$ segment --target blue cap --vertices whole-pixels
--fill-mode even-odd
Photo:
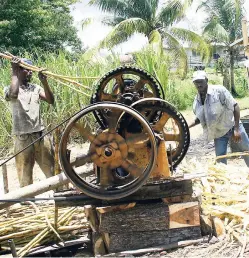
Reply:
[[[21,61],[27,64],[32,65],[33,65],[33,62],[31,60],[24,58],[22,58]]]

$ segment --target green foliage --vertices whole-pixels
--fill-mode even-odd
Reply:
[[[244,98],[242,97],[248,96],[248,77],[245,69],[243,68],[237,68],[239,69],[235,69],[235,81],[236,89],[239,98]]]
[[[54,51],[70,47],[76,50],[80,50],[81,46],[80,40],[77,37],[76,28],[73,27],[73,20],[70,14],[69,5],[76,1],[72,0],[48,0],[44,1],[36,0],[25,0],[21,1],[17,0],[0,0],[0,50],[5,50],[5,49],[14,54],[18,54],[20,52],[33,50],[34,48],[47,51]]]
[[[103,22],[114,27],[112,31],[107,36],[100,44],[100,47],[112,47],[128,40],[133,35],[136,33],[140,33],[146,36],[151,45],[156,45],[157,49],[162,47],[162,41],[168,45],[168,54],[171,54],[175,61],[175,65],[180,67],[186,71],[187,69],[187,56],[184,48],[182,44],[184,42],[188,42],[192,48],[203,55],[203,58],[208,58],[210,54],[208,45],[204,41],[201,36],[191,31],[184,29],[171,27],[172,25],[180,20],[184,17],[186,9],[191,5],[192,0],[171,0],[166,2],[160,10],[159,7],[159,1],[151,0],[146,1],[142,0],[95,0],[91,0],[90,3],[100,8],[103,11],[114,15],[104,19]]]
[[[207,16],[204,27],[203,34],[210,42],[221,43],[225,44],[227,48],[230,58],[229,62],[230,70],[230,79],[228,79],[228,73],[227,73],[229,66],[225,67],[224,78],[226,82],[225,84],[230,86],[226,88],[231,88],[232,93],[237,96],[238,94],[235,89],[234,72],[234,62],[237,46],[230,47],[230,44],[242,36],[241,20],[244,15],[243,12],[243,0],[206,0],[198,7],[203,9],[206,12]]]
[[[205,22],[204,33],[210,40],[221,43],[230,44],[240,37],[242,33],[241,24],[241,20],[243,16],[243,11],[242,6],[244,1],[240,0],[207,0],[202,2],[202,4],[198,7],[204,9],[208,15],[208,16]]]

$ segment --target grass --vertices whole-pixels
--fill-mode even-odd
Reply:
[[[141,52],[135,54],[136,66],[148,71],[152,75],[156,76],[165,91],[166,99],[174,105],[180,110],[184,110],[191,106],[196,92],[191,79],[193,71],[189,71],[187,78],[182,80],[179,74],[170,72],[170,68],[173,62],[166,55],[156,54],[149,49],[145,49]],[[34,52],[32,55],[25,53],[21,57],[31,58],[36,66],[43,67],[54,73],[66,76],[80,77],[91,76],[102,76],[111,70],[116,68],[121,65],[118,56],[112,55],[104,59],[98,56],[90,58],[85,55],[68,56],[65,52],[45,54]],[[43,102],[42,105],[43,118],[46,125],[50,128],[67,118],[90,103],[90,98],[82,94],[78,91],[82,91],[91,95],[94,91],[97,80],[87,79],[83,79],[78,82],[89,87],[89,90],[81,89],[74,86],[77,91],[65,86],[49,78],[49,83],[54,94],[55,98],[55,105],[51,106]],[[5,60],[0,60],[0,136],[0,156],[1,150],[8,147],[11,140],[11,129],[12,125],[10,108],[8,103],[3,99],[3,90],[5,86],[10,84],[10,62]],[[247,87],[245,87],[245,74],[243,70],[236,70],[235,74],[236,78],[237,87],[239,94],[245,96],[247,92]],[[215,84],[222,84],[222,78],[209,69],[209,82]],[[241,99],[241,108],[247,107],[248,99]],[[37,75],[33,74],[33,83],[40,84]]]

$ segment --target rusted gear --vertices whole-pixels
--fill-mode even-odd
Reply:
[[[169,162],[174,169],[182,161],[188,150],[190,142],[190,134],[188,126],[186,121],[180,112],[177,111],[173,105],[166,101],[161,99],[152,98],[148,98],[137,101],[131,106],[139,111],[142,115],[146,117],[152,127],[154,131],[157,136],[163,138],[166,144],[167,148],[167,154]],[[126,128],[129,128],[127,121],[126,122]],[[170,150],[170,146],[171,144],[171,152]]]
[[[116,102],[128,105],[129,106],[133,103],[140,99],[149,97],[162,98],[164,99],[164,93],[162,87],[156,78],[152,76],[146,71],[136,67],[127,66],[123,66],[113,70],[109,72],[102,77],[97,84],[95,92],[90,100],[92,104],[96,103],[105,102]],[[96,118],[102,128],[104,128],[107,124],[105,112],[95,112]]]
[[[87,195],[95,198],[109,200],[122,198],[131,194],[137,190],[145,183],[156,164],[157,156],[156,138],[152,129],[146,120],[139,112],[134,109],[121,104],[113,103],[100,103],[89,106],[73,117],[66,127],[61,139],[59,151],[61,164],[67,176],[74,184],[78,188]],[[140,123],[141,131],[140,135],[135,135],[126,139],[119,134],[120,127],[119,124],[127,114]],[[107,129],[103,130],[99,130],[92,129],[88,126],[87,122],[94,118],[93,114],[96,110],[101,112],[106,109],[109,109],[108,116],[108,122]],[[132,158],[129,154],[131,148],[141,148],[141,145],[145,146],[150,145],[150,156],[147,163],[142,167],[133,162]],[[84,148],[74,150],[72,146],[74,139],[81,140],[87,148],[88,152],[84,154]],[[93,168],[93,173],[89,175],[83,175],[86,168]],[[126,175],[118,177],[118,170],[126,171]],[[78,170],[82,169],[83,173]]]

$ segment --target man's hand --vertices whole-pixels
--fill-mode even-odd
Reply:
[[[39,72],[38,75],[39,79],[42,83],[47,82],[47,76],[44,74],[43,73],[44,70],[43,70]]]
[[[15,57],[13,57],[11,61],[12,71],[14,74],[17,74],[20,68],[20,65],[19,65],[21,61],[19,58]]]
[[[236,143],[242,142],[241,141],[241,134],[239,129],[238,128],[234,128],[234,130],[232,140]]]

